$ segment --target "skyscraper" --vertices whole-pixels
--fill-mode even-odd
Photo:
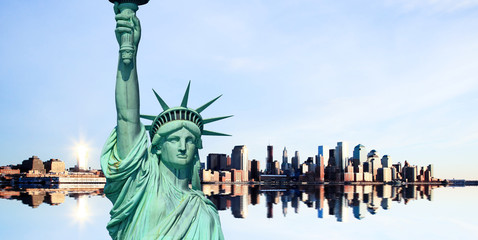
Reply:
[[[233,148],[231,156],[231,162],[232,168],[243,171],[243,181],[247,181],[249,180],[248,171],[249,168],[248,163],[248,151],[246,146],[244,145],[238,145]]]
[[[255,181],[259,181],[260,169],[260,162],[254,159],[251,162],[251,172],[250,179],[254,179]]]
[[[282,162],[281,169],[284,171],[288,170],[289,166],[287,152],[286,147],[284,147],[282,158]]]
[[[295,155],[292,159],[292,167],[295,173],[296,172],[299,170],[300,157],[299,159],[299,152],[297,151],[295,151]]]
[[[392,161],[390,156],[388,155],[384,155],[381,160],[382,167],[387,168],[388,168],[392,167]]]
[[[226,154],[214,153],[210,153],[207,157],[207,168],[211,170],[217,171],[222,170],[226,170]]]
[[[335,156],[336,165],[341,173],[342,171],[343,173],[344,168],[346,165],[349,158],[348,145],[348,143],[344,141],[345,142],[338,142],[336,147]]]
[[[329,156],[329,147],[324,145],[320,145],[322,146],[318,146],[318,151],[317,160],[316,164],[319,165],[326,165],[328,164]],[[319,162],[322,158],[325,162],[321,163]],[[323,158],[320,157],[322,156]]]
[[[362,163],[367,161],[367,154],[365,146],[361,145],[363,144],[357,144],[359,145],[355,146],[353,153],[353,163],[354,167],[357,167],[362,164]]]
[[[267,148],[267,156],[266,163],[267,161],[266,170],[267,173],[271,173],[272,169],[273,169],[273,165],[272,165],[274,160],[273,159],[273,147],[272,145],[268,145]]]
[[[378,170],[378,169],[382,167],[382,164],[378,153],[376,150],[372,150],[368,153],[367,158],[367,160],[370,164],[370,169],[372,173],[372,177],[373,181],[376,181]]]

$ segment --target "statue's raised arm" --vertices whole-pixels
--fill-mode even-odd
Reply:
[[[135,13],[138,5],[122,4],[115,3],[114,7],[116,23],[116,27],[115,31],[117,40],[120,46],[117,72],[115,97],[117,113],[117,150],[120,158],[125,158],[133,146],[134,142],[141,130],[139,107],[140,106],[138,80],[136,64],[136,57],[141,34],[141,30],[140,23]]]

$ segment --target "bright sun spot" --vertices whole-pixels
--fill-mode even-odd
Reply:
[[[82,170],[87,170],[88,168],[88,154],[89,150],[87,146],[83,144],[78,144],[76,147],[76,152],[78,163],[78,168]]]

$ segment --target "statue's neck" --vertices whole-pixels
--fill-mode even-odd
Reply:
[[[183,169],[176,169],[169,166],[168,166],[161,161],[160,162],[160,173],[161,173],[160,177],[162,182],[167,184],[166,185],[162,187],[170,188],[174,188],[168,190],[172,190],[174,189],[180,192],[185,192],[190,190],[189,186],[191,170],[187,168]]]

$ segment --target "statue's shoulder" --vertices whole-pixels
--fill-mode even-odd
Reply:
[[[206,197],[203,192],[199,190],[195,190],[191,189],[190,193],[190,197],[192,201],[197,203],[201,208],[204,208],[202,210],[206,212],[212,213],[215,215],[217,215],[217,209],[213,202]]]

